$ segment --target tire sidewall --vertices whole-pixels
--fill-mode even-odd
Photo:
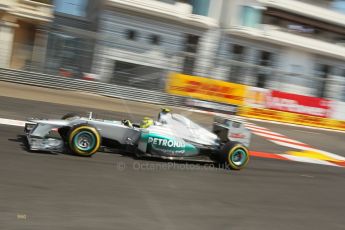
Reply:
[[[245,146],[238,142],[229,142],[225,144],[221,151],[222,157],[221,156],[222,161],[225,165],[231,169],[235,170],[239,170],[245,168],[248,163],[249,159],[249,152],[247,148]],[[237,153],[236,152],[237,150],[241,150],[245,152],[246,158],[243,162],[243,163],[239,165],[234,163],[232,159],[233,155]]]
[[[87,124],[82,124],[74,126],[73,126],[70,130],[67,136],[67,140],[69,149],[73,154],[80,156],[90,156],[97,152],[100,147],[101,143],[101,137],[99,133],[96,128]],[[91,149],[87,150],[83,150],[79,148],[75,145],[75,137],[82,132],[86,132],[93,136],[95,140],[95,144]]]

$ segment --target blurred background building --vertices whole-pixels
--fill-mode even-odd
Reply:
[[[49,28],[48,44],[47,45],[48,51],[45,65],[46,73],[70,77],[82,78],[86,73],[90,73],[92,64],[98,29],[100,10],[102,6],[102,1],[92,0],[54,0],[54,19]]]
[[[0,40],[1,44],[0,61],[0,67],[7,67],[19,69],[23,69],[32,62],[41,62],[42,55],[46,46],[46,32],[45,27],[53,20],[52,3],[48,0],[38,0],[34,1],[24,0],[0,0]]]
[[[224,68],[223,78],[228,80],[266,88],[273,88],[296,93],[300,93],[323,97],[329,97],[344,100],[345,54],[345,13],[344,9],[345,1],[315,0],[311,1],[281,0],[259,0],[255,1],[241,0],[231,1],[223,0],[223,10],[221,18],[221,26],[223,33],[219,56],[233,60],[251,64],[252,65],[230,64],[230,68]]]
[[[0,0],[1,25],[0,30],[2,49],[0,56],[0,66],[37,71],[68,77],[82,78],[89,73],[96,74],[101,81],[153,90],[164,90],[164,83],[168,71],[175,71],[259,87],[276,89],[296,93],[345,100],[345,0],[177,0],[41,0]]]
[[[103,10],[100,16],[100,21],[97,46],[95,50],[95,58],[92,71],[103,76],[103,81],[110,81],[117,84],[124,84],[139,87],[145,87],[149,89],[156,88],[162,88],[162,80],[166,74],[166,70],[175,71],[181,71],[188,74],[198,74],[199,70],[204,67],[202,63],[207,63],[212,62],[215,47],[217,47],[218,40],[213,38],[213,31],[218,26],[217,22],[208,16],[208,10],[210,6],[209,1],[205,1],[200,6],[195,8],[187,1],[181,1],[167,0],[163,1],[149,0],[144,1],[138,0],[123,1],[121,0],[109,0],[104,2]]]

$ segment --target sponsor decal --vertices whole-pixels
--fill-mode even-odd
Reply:
[[[306,124],[305,123],[318,125],[320,126],[325,125],[325,121],[322,117],[310,116],[303,115],[299,114],[296,114],[293,120],[298,123],[302,123]]]
[[[345,130],[345,121],[334,120],[334,119],[320,117],[294,113],[274,110],[255,108],[245,107],[241,107],[239,114],[241,116],[261,119],[296,124],[316,127],[334,129],[341,130]]]
[[[148,143],[152,143],[153,145],[157,145],[165,147],[176,148],[183,148],[185,147],[185,143],[184,141],[180,141],[171,139],[166,139],[154,137],[149,137],[148,139]]]
[[[223,81],[200,77],[181,74],[179,72],[170,74],[166,89],[168,93],[177,95],[190,97],[210,101],[221,102],[229,104],[242,105],[244,101],[245,92],[246,86],[239,84],[231,83]]]
[[[258,108],[265,108],[266,102],[266,95],[270,92],[268,91],[270,90],[256,87],[247,87],[247,89],[245,99],[245,105],[248,106]]]
[[[244,114],[248,116],[258,117],[274,120],[281,120],[282,118],[282,117],[279,112],[280,111],[269,110],[257,108],[242,108],[241,113],[240,115]]]
[[[313,97],[293,94],[274,90],[267,94],[266,101],[266,108],[276,110],[308,115],[322,117],[328,117],[330,110],[330,100],[325,100],[327,99]]]
[[[229,136],[230,139],[245,139],[246,137],[246,135],[242,133],[231,133]]]
[[[345,130],[345,121],[334,121],[336,122],[336,126],[340,128]]]
[[[223,113],[228,114],[236,114],[237,110],[237,106],[235,105],[229,105],[229,104],[213,102],[200,100],[194,99],[186,99],[186,105],[196,108],[208,111],[215,112]]]
[[[192,156],[197,155],[199,151],[198,150],[195,146],[186,142],[182,139],[178,138],[174,138],[163,136],[162,136],[158,134],[150,133],[152,134],[142,134],[142,141],[138,145],[146,143],[146,148],[145,146],[141,146],[143,151],[153,154],[157,155],[172,156]]]

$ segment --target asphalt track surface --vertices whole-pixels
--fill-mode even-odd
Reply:
[[[22,127],[0,125],[0,229],[167,229],[323,229],[345,229],[345,196],[345,168],[259,158],[253,157],[245,171],[231,171],[218,169],[208,165],[177,163],[147,160],[135,160],[131,156],[112,153],[98,153],[89,159],[64,154],[34,153],[26,151],[22,141]],[[115,103],[113,108],[99,109],[76,106],[14,98],[1,96],[0,101],[0,117],[23,120],[28,117],[58,117],[70,111],[80,112],[93,111],[101,117],[116,119],[126,118],[130,115],[132,119],[137,120],[148,113],[157,113],[148,105],[143,104],[139,106],[131,105],[125,110]],[[260,126],[265,127],[316,147],[345,156],[345,134],[339,133],[256,122]],[[276,145],[263,138],[253,135],[251,150],[276,153],[286,151],[285,147]],[[209,125],[209,117],[186,113],[205,125]]]

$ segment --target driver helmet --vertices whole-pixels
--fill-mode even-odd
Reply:
[[[171,110],[167,108],[162,108],[159,114],[158,115],[158,121],[164,124],[167,123],[167,116],[171,116]]]
[[[168,108],[162,108],[161,111],[162,113],[167,114],[165,113],[169,113],[172,111]]]
[[[147,128],[154,124],[154,123],[153,119],[148,117],[144,117],[140,124],[140,128]]]

